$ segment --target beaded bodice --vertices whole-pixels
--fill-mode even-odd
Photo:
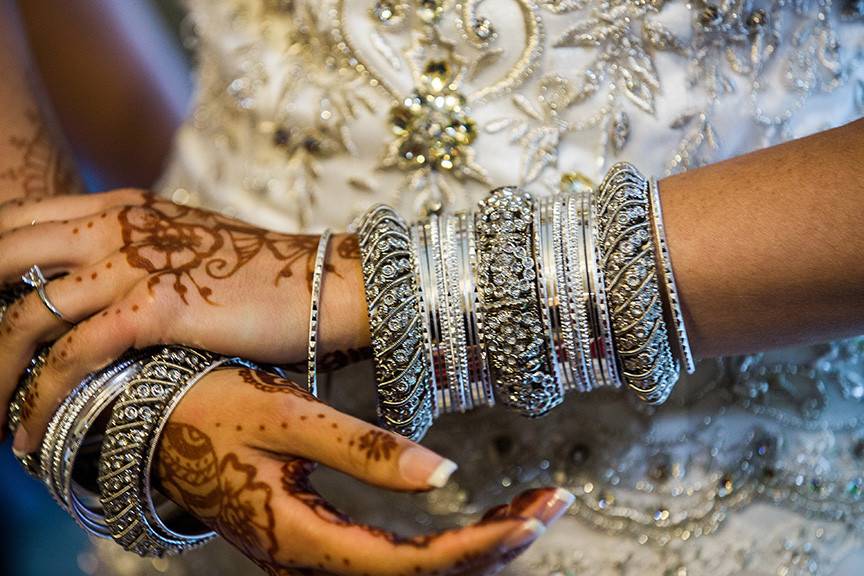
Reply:
[[[840,124],[864,113],[864,8],[858,0],[730,0],[681,2],[648,0],[187,0],[190,11],[186,37],[199,56],[199,87],[194,109],[179,134],[162,189],[176,201],[215,207],[266,226],[291,230],[343,227],[374,201],[395,201],[407,213],[436,207],[461,208],[472,205],[492,186],[518,183],[539,194],[558,189],[562,180],[597,179],[614,160],[628,159],[647,173],[663,175]],[[466,517],[524,485],[558,483],[575,491],[578,499],[570,515],[508,573],[538,575],[833,574],[847,556],[864,550],[864,340],[703,363],[662,408],[648,408],[612,391],[572,396],[547,419],[528,422],[500,409],[440,419],[426,441],[462,465],[451,487],[424,497],[399,498],[359,488],[333,494],[373,522],[381,509],[399,510],[408,527],[428,527]],[[231,562],[210,549],[186,561],[191,566]],[[333,385],[335,403],[349,386]]]

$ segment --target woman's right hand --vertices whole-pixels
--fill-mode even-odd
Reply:
[[[280,576],[308,575],[443,576],[495,574],[530,545],[572,504],[572,494],[552,488],[525,492],[510,504],[493,509],[477,524],[428,536],[409,538],[353,522],[336,510],[313,489],[308,477],[318,462],[368,483],[397,491],[425,491],[443,486],[456,467],[452,462],[408,440],[326,406],[292,382],[250,369],[222,369],[209,375],[194,387],[175,410],[160,443],[157,466],[161,487],[177,503],[216,530],[268,573]]]

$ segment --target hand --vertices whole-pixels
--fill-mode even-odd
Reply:
[[[497,507],[476,525],[429,536],[409,538],[352,522],[314,491],[308,479],[317,461],[373,485],[400,491],[423,491],[442,486],[456,466],[430,450],[326,406],[289,381],[246,369],[228,369],[215,372],[194,387],[174,412],[159,446],[157,469],[161,487],[174,501],[215,529],[271,575],[299,575],[476,575],[496,573],[526,548],[572,504],[572,495],[562,490],[544,489],[525,493],[508,506]]]
[[[31,387],[14,446],[17,453],[29,453],[37,448],[54,408],[84,376],[104,366],[130,348],[161,344],[182,344],[270,363],[293,362],[306,356],[311,271],[319,237],[269,232],[211,212],[180,206],[135,189],[101,194],[14,200],[0,206],[0,282],[13,283],[35,263],[50,277],[65,274],[46,285],[47,295],[68,322],[55,318],[34,292],[9,308],[0,327],[0,403],[6,405],[27,362],[40,343],[55,341],[46,365]],[[362,278],[354,236],[340,236],[331,239],[322,291],[321,350],[355,348],[368,341],[363,298],[338,298],[338,294],[362,295]]]

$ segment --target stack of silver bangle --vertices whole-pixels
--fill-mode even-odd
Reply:
[[[401,390],[417,389],[418,375],[426,379],[429,409],[415,410],[417,424],[405,420],[411,413],[403,412],[396,427],[392,418],[382,417],[382,424],[396,431],[409,430],[416,439],[439,414],[464,411],[498,401],[530,417],[541,416],[559,404],[567,391],[585,392],[605,387],[619,388],[626,384],[641,400],[654,404],[664,402],[679,377],[681,363],[691,372],[694,368],[665,237],[658,189],[628,164],[615,164],[597,190],[566,190],[539,200],[515,187],[493,190],[474,213],[434,214],[408,227],[391,208],[376,206],[366,215],[360,234],[375,356],[379,369],[379,399],[387,400],[398,387],[399,371],[379,368],[397,366],[407,379]],[[411,310],[395,329],[384,330],[379,305],[385,290],[397,291],[400,310]],[[407,350],[418,364],[406,372],[405,362],[396,358],[397,341],[413,343]],[[385,237],[394,238],[394,227],[399,228],[398,243],[386,249]],[[387,263],[399,263],[396,277]]]

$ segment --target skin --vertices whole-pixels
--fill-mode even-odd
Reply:
[[[37,444],[47,414],[69,388],[62,382],[83,368],[81,352],[119,342],[126,347],[147,339],[163,340],[172,329],[187,330],[182,340],[204,344],[213,337],[231,345],[243,340],[263,352],[262,338],[237,323],[236,306],[259,298],[250,296],[249,285],[271,292],[271,307],[256,310],[274,332],[271,360],[299,361],[306,346],[296,336],[305,333],[309,300],[308,277],[310,237],[277,235],[207,213],[187,210],[159,202],[138,190],[120,190],[108,195],[76,196],[81,190],[62,142],[51,129],[51,117],[38,108],[26,53],[8,0],[0,0],[0,121],[4,127],[0,148],[0,243],[7,242],[0,261],[9,270],[26,268],[11,253],[28,253],[50,273],[69,273],[48,289],[52,299],[69,289],[79,290],[79,303],[63,310],[81,323],[71,326],[35,310],[33,298],[25,299],[5,316],[7,322],[0,330],[0,353],[15,363],[28,355],[34,341],[57,338],[47,370],[52,376],[36,381],[17,440],[26,448],[28,426]],[[324,463],[365,481],[396,490],[429,490],[428,473],[445,459],[435,453],[315,402],[291,383],[228,370],[208,375],[176,409],[159,452],[159,480],[179,504],[219,530],[268,573],[280,576],[342,574],[492,574],[500,570],[564,512],[568,503],[553,490],[530,492],[476,526],[451,531],[415,542],[336,517],[328,521],[316,514],[330,506],[310,492],[305,476],[312,461]],[[340,267],[340,262],[357,259],[351,241],[339,236],[332,240],[321,304],[337,311],[339,284],[356,294],[361,282],[355,265]],[[218,485],[218,510],[201,508],[182,466],[191,458],[185,437],[203,442],[217,466],[207,480]],[[365,336],[354,334],[342,342],[333,327],[333,319],[321,318],[322,356],[337,364],[363,355]],[[48,233],[81,250],[81,257],[57,254],[43,261],[33,246],[12,248],[19,241],[42,241]],[[365,551],[335,556],[334,544],[349,536],[369,543]],[[224,319],[211,323],[192,321],[196,306]],[[0,389],[6,403],[18,369],[11,369]],[[88,354],[95,368],[117,355],[104,347],[104,356]],[[253,412],[261,424],[256,428],[242,426]],[[284,334],[274,330],[273,318],[282,318]],[[354,311],[350,306],[338,315],[348,320]],[[159,314],[159,322],[140,320]],[[0,427],[5,432],[5,409]]]
[[[271,233],[202,211],[191,211],[161,203],[136,189],[83,197],[48,115],[40,112],[28,76],[28,59],[9,13],[9,1],[0,3],[0,115],[4,128],[0,151],[0,279],[9,282],[35,262],[51,273],[68,273],[47,288],[52,299],[77,325],[60,324],[32,297],[15,306],[0,329],[0,355],[15,367],[38,342],[59,339],[37,384],[15,446],[23,452],[36,448],[49,413],[80,376],[109,362],[125,348],[160,342],[184,343],[263,360],[297,362],[305,353],[309,250],[315,238]],[[176,410],[160,452],[160,479],[173,499],[215,527],[273,574],[357,573],[357,565],[374,574],[406,573],[413,560],[421,573],[474,574],[495,572],[532,540],[535,534],[513,538],[530,516],[551,522],[563,509],[548,492],[530,495],[497,511],[496,521],[417,544],[346,522],[308,491],[306,459],[326,463],[360,478],[397,489],[421,490],[429,486],[407,485],[398,464],[406,442],[368,425],[349,448],[340,447],[339,432],[319,420],[348,425],[337,412],[316,412],[310,426],[294,426],[312,403],[286,383],[254,383],[257,377],[226,370],[205,378]],[[695,353],[702,357],[820,341],[860,333],[864,325],[861,208],[864,120],[841,128],[661,181],[669,245]],[[351,249],[351,237],[334,238],[322,295],[322,353],[343,362],[363,355],[369,337],[358,262]],[[202,450],[216,473],[205,479],[218,496],[218,509],[200,505],[202,494],[184,485],[183,463]],[[372,538],[368,555],[337,567],[326,544],[346,537]],[[238,484],[256,494],[257,513],[240,522],[227,521]],[[220,413],[219,409],[255,413],[266,430],[240,429],[241,414]],[[9,399],[17,371],[11,369],[0,383],[1,399]],[[34,163],[34,150],[47,151],[50,162]],[[391,481],[367,476],[386,469],[390,462]],[[291,547],[297,531],[307,538],[303,547]],[[163,242],[165,238],[195,239],[190,245]],[[111,158],[92,146],[92,158]],[[274,330],[273,317],[285,323],[282,331]],[[293,512],[316,524],[295,522]],[[321,530],[302,532],[313,524]]]
[[[343,472],[363,482],[398,491],[422,491],[430,488],[422,482],[407,480],[400,471],[401,456],[416,445],[402,437],[384,431],[324,405],[291,382],[265,374],[244,370],[219,370],[194,387],[177,409],[161,441],[156,471],[162,488],[172,499],[217,530],[271,575],[364,575],[475,575],[496,573],[531,543],[537,535],[524,533],[525,520],[536,519],[549,525],[566,509],[565,504],[556,500],[554,489],[527,491],[508,505],[491,510],[480,522],[466,528],[410,538],[352,521],[317,494],[308,479],[317,462]]]

